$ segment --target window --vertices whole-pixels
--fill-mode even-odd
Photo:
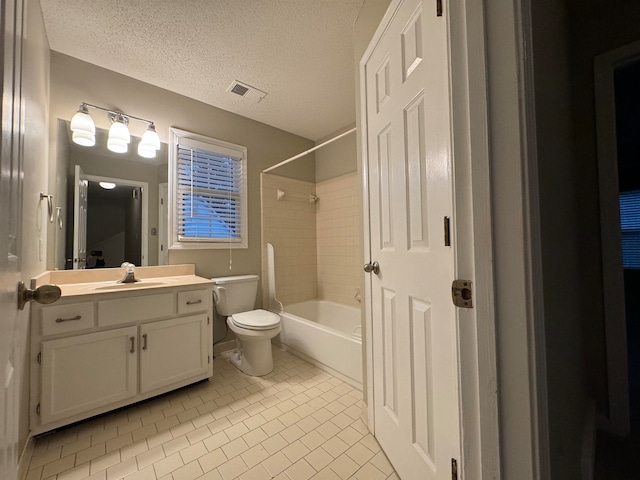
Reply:
[[[172,248],[247,248],[247,223],[246,148],[218,140],[171,128],[170,163],[170,196]]]
[[[623,267],[626,269],[640,269],[640,191],[620,192],[619,202],[620,204],[620,217],[622,244]]]

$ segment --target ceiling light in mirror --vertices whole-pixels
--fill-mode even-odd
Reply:
[[[116,184],[111,182],[99,182],[99,185],[104,189],[110,190],[115,188],[116,186]]]

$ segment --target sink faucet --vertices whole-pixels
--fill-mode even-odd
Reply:
[[[140,281],[135,278],[135,264],[128,262],[123,262],[121,267],[125,269],[125,274],[123,278],[116,283],[132,283]]]

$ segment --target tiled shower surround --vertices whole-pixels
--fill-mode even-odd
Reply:
[[[361,222],[358,205],[358,178],[356,172],[321,182],[316,185],[316,194],[319,198],[316,210],[316,226],[318,298],[348,305],[359,307],[360,303],[356,294],[362,291],[362,276],[360,252],[360,238]]]
[[[276,289],[278,299],[285,305],[316,298],[359,307],[359,302],[355,293],[361,290],[361,285],[359,232],[362,224],[359,217],[357,176],[355,172],[315,184],[274,175],[264,174],[262,178],[262,191],[263,243],[272,243],[275,251]],[[309,195],[317,195],[319,200],[314,204],[309,201]],[[285,193],[281,200],[276,199],[278,189]],[[267,278],[265,268],[263,278]]]

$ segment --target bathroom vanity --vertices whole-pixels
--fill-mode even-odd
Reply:
[[[135,283],[115,283],[122,275],[122,269],[58,271],[45,273],[37,279],[37,285],[52,283],[61,287],[62,295],[58,301],[49,305],[31,304],[31,429],[37,434],[152,397],[210,377],[212,373],[212,281],[194,275],[194,265],[138,267],[134,273],[140,281]]]

